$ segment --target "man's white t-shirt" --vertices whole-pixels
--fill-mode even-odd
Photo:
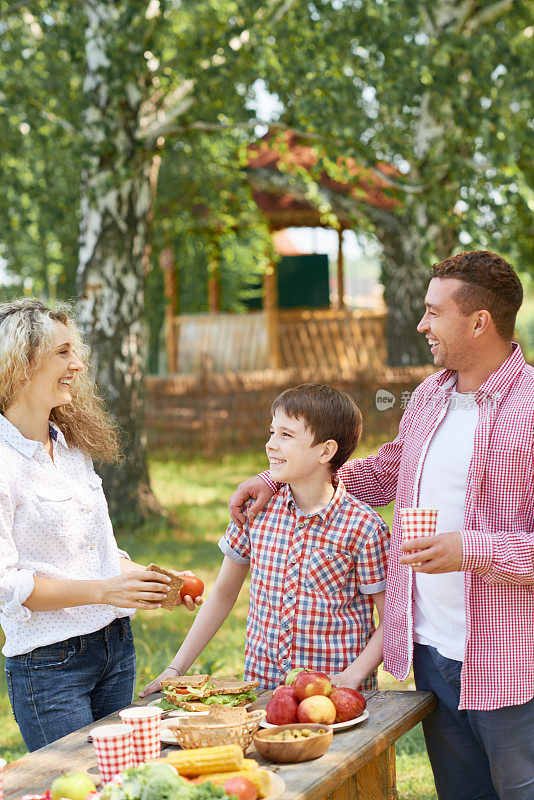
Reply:
[[[446,414],[430,442],[422,468],[418,502],[418,507],[438,509],[437,533],[459,531],[463,526],[467,476],[473,453],[475,429],[478,423],[478,407],[472,393],[464,394],[453,392]],[[464,659],[466,625],[463,571],[439,574],[414,573],[414,642],[434,647],[445,657],[460,661]]]

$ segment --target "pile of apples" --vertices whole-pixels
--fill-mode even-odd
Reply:
[[[304,668],[295,668],[288,673],[285,683],[276,688],[266,708],[266,722],[276,725],[303,723],[332,724],[346,721],[360,717],[366,706],[366,701],[361,693],[351,688],[334,686],[326,674]]]

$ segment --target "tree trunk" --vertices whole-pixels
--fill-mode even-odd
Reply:
[[[86,0],[85,7],[87,16],[86,43],[87,70],[84,84],[85,106],[83,133],[85,140],[86,161],[81,193],[81,222],[78,279],[80,321],[88,336],[99,385],[108,407],[121,428],[124,459],[120,465],[104,465],[101,470],[112,518],[120,523],[136,521],[160,510],[149,484],[144,425],[146,342],[144,314],[144,281],[143,258],[146,249],[151,198],[150,185],[151,155],[137,143],[136,136],[143,93],[134,76],[143,74],[143,43],[136,44],[133,36],[124,47],[124,11],[120,4],[107,0]]]
[[[384,284],[384,299],[388,310],[387,327],[387,339],[388,365],[395,366],[423,365],[430,362],[430,354],[425,338],[415,330],[424,312],[424,299],[429,280],[429,268],[426,237],[408,220],[395,214],[372,209],[369,213],[375,224],[375,232],[383,248],[382,269],[382,280]]]

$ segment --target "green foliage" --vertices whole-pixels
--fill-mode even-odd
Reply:
[[[4,21],[0,15],[0,122],[2,191],[0,195],[0,254],[7,260],[9,269],[23,278],[32,280],[34,292],[57,293],[63,297],[74,297],[79,214],[80,153],[76,125],[81,109],[80,91],[82,78],[83,31],[81,14],[75,6],[62,15],[59,3],[33,3],[31,14],[20,7]]]
[[[246,0],[201,0],[193,4],[159,3],[161,12],[146,16],[147,2],[132,0],[121,5],[112,63],[106,73],[110,91],[128,96],[127,86],[134,86],[144,96],[145,131],[140,119],[141,147],[155,147],[162,158],[155,215],[155,256],[164,243],[173,243],[182,279],[180,306],[184,312],[206,308],[205,280],[214,236],[220,238],[224,309],[236,309],[250,273],[262,271],[268,247],[265,227],[257,215],[248,189],[243,155],[246,144],[254,138],[254,87],[259,76],[282,103],[282,123],[317,135],[323,154],[312,171],[317,178],[325,167],[335,175],[340,152],[370,166],[381,159],[401,168],[397,183],[421,187],[421,193],[404,195],[402,213],[414,227],[423,203],[426,227],[459,233],[474,247],[492,247],[527,264],[531,263],[530,213],[532,174],[531,128],[532,38],[528,3],[520,1],[486,19],[477,6],[465,15],[460,2],[452,3],[439,28],[440,2],[433,8],[417,0],[393,0],[381,4],[295,1],[283,4]],[[74,294],[79,216],[78,200],[83,160],[79,132],[83,118],[84,30],[87,23],[82,3],[34,2],[30,13],[16,4],[3,22],[0,38],[2,169],[4,186],[0,202],[0,240],[11,271],[34,278],[36,291],[49,290],[57,274],[62,297]],[[115,135],[111,118],[104,114],[97,121],[112,150]],[[448,245],[432,234],[426,243],[429,258]],[[422,143],[420,123],[425,114],[435,128]],[[146,134],[162,116],[160,136]],[[359,226],[374,222],[359,215]]]

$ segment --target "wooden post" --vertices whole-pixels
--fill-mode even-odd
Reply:
[[[265,314],[269,355],[270,369],[277,369],[281,366],[280,361],[280,355],[278,329],[279,318],[277,282],[277,268],[275,263],[271,263],[264,273],[263,284],[263,307]]]
[[[344,300],[345,288],[344,273],[343,242],[343,235],[344,229],[339,227],[338,234],[338,246],[337,269],[337,287],[338,299],[337,306],[339,310],[344,309],[345,305]]]
[[[221,309],[221,296],[220,273],[220,248],[218,240],[214,239],[212,246],[212,257],[208,266],[208,304],[210,313],[218,313]]]
[[[173,251],[171,246],[167,246],[160,253],[160,264],[164,277],[164,292],[167,299],[165,310],[165,324],[167,367],[169,374],[175,374],[178,370],[178,326],[176,323],[176,319],[178,311],[178,288],[177,284]]]
[[[395,748],[394,743],[362,767],[327,796],[324,800],[398,800],[396,785]]]

